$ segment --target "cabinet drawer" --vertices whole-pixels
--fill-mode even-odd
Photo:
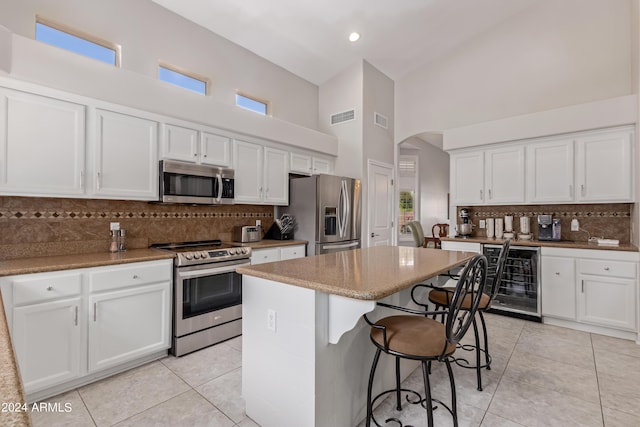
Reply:
[[[166,281],[170,281],[172,277],[171,261],[165,261],[157,263],[131,264],[124,266],[95,269],[89,273],[89,286],[90,292],[97,292],[127,287],[141,285]]]
[[[82,276],[79,272],[70,274],[55,274],[32,277],[17,278],[12,280],[13,286],[13,300],[14,306],[52,300],[64,297],[79,295],[81,291],[82,281]]]
[[[296,245],[294,246],[287,246],[281,248],[281,255],[280,259],[285,260],[305,257],[305,249],[304,245]]]
[[[585,274],[610,277],[617,277],[636,278],[636,263],[616,261],[592,260],[578,260],[578,268],[580,273]]]
[[[280,260],[280,248],[273,248],[254,250],[252,253],[251,260],[251,264],[253,265],[271,262],[278,261]]]

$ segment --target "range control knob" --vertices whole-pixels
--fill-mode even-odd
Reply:
[[[184,257],[187,260],[191,260],[193,258],[191,254],[185,254]]]
[[[192,254],[193,258],[194,259],[198,259],[200,258],[200,254],[197,252],[195,252]]]
[[[208,253],[206,251],[202,251],[200,254],[201,259],[205,259],[208,258]]]
[[[243,254],[247,254],[248,253],[248,249],[246,248],[242,248],[242,252]]]
[[[234,255],[238,253],[238,249],[232,248],[233,249],[229,249],[229,253],[230,255]]]

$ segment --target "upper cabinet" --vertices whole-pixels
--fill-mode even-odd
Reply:
[[[325,158],[313,156],[309,154],[305,154],[294,152],[290,153],[290,172],[293,173],[305,175],[326,174],[333,174],[333,162]]]
[[[121,198],[141,200],[155,200],[158,196],[158,187],[157,122],[121,113],[96,109],[96,131],[94,161],[94,172],[92,182],[91,193],[101,198]]]
[[[454,151],[450,154],[452,202],[457,205],[551,203],[634,202],[633,130],[630,126],[621,128],[593,131],[561,137],[555,137],[497,145],[493,148]]]
[[[573,202],[575,189],[574,180],[574,151],[572,138],[531,144],[526,146],[527,174],[527,200],[536,203],[552,203]]]
[[[234,140],[234,149],[235,191],[235,203],[242,203],[288,205],[288,197],[289,152],[251,142]]]
[[[84,192],[85,158],[85,123],[86,109],[84,105],[58,100],[53,98],[0,88],[0,191],[4,194],[19,194],[45,196],[51,194],[63,196],[82,196]]]
[[[162,158],[211,165],[228,167],[231,163],[230,152],[231,154],[231,138],[226,136],[215,133],[211,130],[196,129],[170,124],[163,125],[162,140]]]
[[[633,201],[633,180],[632,131],[605,132],[599,132],[592,135],[584,136],[576,139],[576,181],[579,186],[576,196],[576,201],[585,202],[618,202]]]
[[[522,146],[514,146],[488,150],[482,150],[468,151],[451,155],[451,186],[454,197],[453,199],[456,204],[488,204],[523,203],[525,198],[524,185],[524,150]]]

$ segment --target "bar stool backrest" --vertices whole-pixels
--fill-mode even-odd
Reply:
[[[499,254],[494,273],[487,290],[490,300],[488,307],[490,307],[493,301],[497,295],[499,290],[509,250],[510,245],[510,241],[508,238],[504,243],[501,250]]]
[[[450,343],[457,344],[462,338],[472,323],[484,291],[487,271],[487,259],[484,255],[478,254],[473,257],[466,265],[461,274],[452,297],[448,311],[445,324],[447,339]],[[462,304],[470,299],[471,304]]]

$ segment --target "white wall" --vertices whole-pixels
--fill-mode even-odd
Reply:
[[[435,62],[416,69],[396,82],[396,124],[395,141],[399,142],[411,136],[428,131],[437,131],[502,118],[625,95],[632,94],[631,61],[631,5],[633,0],[540,0],[528,9],[493,28]]]
[[[319,125],[320,131],[336,136],[340,142],[338,149],[338,156],[335,162],[334,171],[336,175],[346,176],[361,179],[363,178],[363,143],[363,63],[359,60],[339,74],[330,79],[319,87]],[[330,115],[346,111],[355,108],[355,120],[338,124],[333,126],[330,125]]]
[[[400,144],[399,155],[413,155],[418,156],[419,192],[420,196],[419,219],[427,236],[431,236],[431,229],[434,224],[447,222],[449,183],[449,154],[438,148],[417,138],[410,138],[404,142],[420,147],[419,149],[402,147],[406,144]],[[455,223],[455,218],[451,223]]]
[[[318,90],[317,86],[275,65],[239,46],[172,13],[148,0],[55,0],[0,1],[0,23],[14,33],[32,39],[35,32],[35,16],[40,15],[121,45],[122,49],[122,69],[156,80],[158,60],[182,67],[213,79],[210,100],[222,104],[233,105],[235,101],[235,91],[239,90],[270,101],[274,117],[306,128],[317,129],[318,105]],[[89,70],[80,70],[65,79],[50,75],[48,67],[44,66],[18,70],[19,78],[88,96],[95,96],[92,92],[87,94],[87,87],[95,87],[97,94],[107,96],[110,89]],[[136,87],[128,87],[118,91],[118,99],[109,96],[108,101],[134,106],[138,103]],[[177,91],[174,96],[174,108],[177,116],[191,101],[192,95]],[[55,70],[56,64],[50,64]]]
[[[394,145],[393,141],[394,127],[394,81],[367,62],[363,60],[363,146],[365,162],[370,159],[390,164],[394,162]],[[388,118],[388,130],[374,124],[374,112],[384,115]],[[363,169],[368,165],[363,164]]]

